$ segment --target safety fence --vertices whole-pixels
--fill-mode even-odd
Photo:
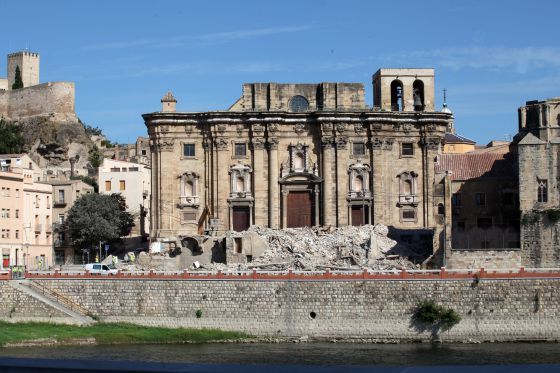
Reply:
[[[555,278],[560,278],[560,268],[518,268],[509,270],[499,269],[495,270],[477,269],[458,269],[450,270],[442,267],[440,270],[395,270],[375,271],[371,270],[353,271],[290,271],[219,271],[215,272],[195,270],[173,271],[117,271],[110,273],[93,273],[85,271],[29,271],[24,273],[25,279],[129,279],[190,280],[246,280],[269,281],[317,281],[356,280],[360,281],[367,280],[463,280],[506,279]],[[12,278],[10,271],[0,271],[0,280],[8,280]]]

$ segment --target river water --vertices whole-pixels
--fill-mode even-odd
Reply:
[[[354,371],[369,367],[405,367],[456,366],[453,371],[473,371],[466,366],[490,365],[502,367],[507,366],[531,368],[527,371],[560,372],[560,344],[556,343],[437,344],[370,344],[348,343],[273,343],[234,344],[139,345],[32,347],[0,348],[0,357],[8,357],[24,359],[85,360],[106,361],[132,361],[139,365],[153,363],[208,364],[217,367],[234,365],[240,368],[261,365],[278,367],[290,365],[300,367],[289,371],[315,372],[317,368],[340,367],[341,371]],[[526,371],[520,369],[498,371]]]

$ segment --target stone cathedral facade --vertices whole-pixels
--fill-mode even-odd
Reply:
[[[438,217],[438,199],[434,182],[434,165],[442,151],[442,144],[446,129],[452,121],[452,115],[434,110],[434,69],[380,69],[373,77],[373,106],[366,104],[363,83],[282,84],[276,83],[244,83],[242,96],[227,111],[191,112],[176,111],[176,99],[169,93],[162,99],[163,111],[143,115],[149,133],[152,163],[151,233],[153,239],[191,235],[207,231],[245,230],[252,225],[280,228],[325,225],[337,226],[381,223],[403,229],[439,229],[445,220]]]

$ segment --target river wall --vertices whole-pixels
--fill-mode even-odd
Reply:
[[[143,325],[178,327],[204,327],[243,331],[259,336],[326,338],[364,338],[382,341],[427,340],[435,337],[450,341],[493,341],[560,340],[560,278],[541,279],[419,280],[325,280],[321,281],[289,280],[278,281],[119,279],[100,279],[35,279],[34,281],[79,304],[92,314],[107,322],[128,322]],[[418,302],[430,299],[459,313],[462,318],[461,322],[450,330],[436,334],[434,330],[424,330],[412,321],[413,312]],[[0,281],[0,319],[15,321],[32,318],[43,319],[48,316],[43,305],[26,302],[14,294],[17,290],[8,285],[8,281]],[[53,321],[60,320],[56,315],[51,315]],[[197,310],[201,310],[201,318],[197,317]]]

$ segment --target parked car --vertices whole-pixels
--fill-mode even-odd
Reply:
[[[118,271],[116,269],[112,269],[108,266],[104,264],[92,263],[88,264],[86,264],[84,268],[88,272],[92,274],[116,274]]]

